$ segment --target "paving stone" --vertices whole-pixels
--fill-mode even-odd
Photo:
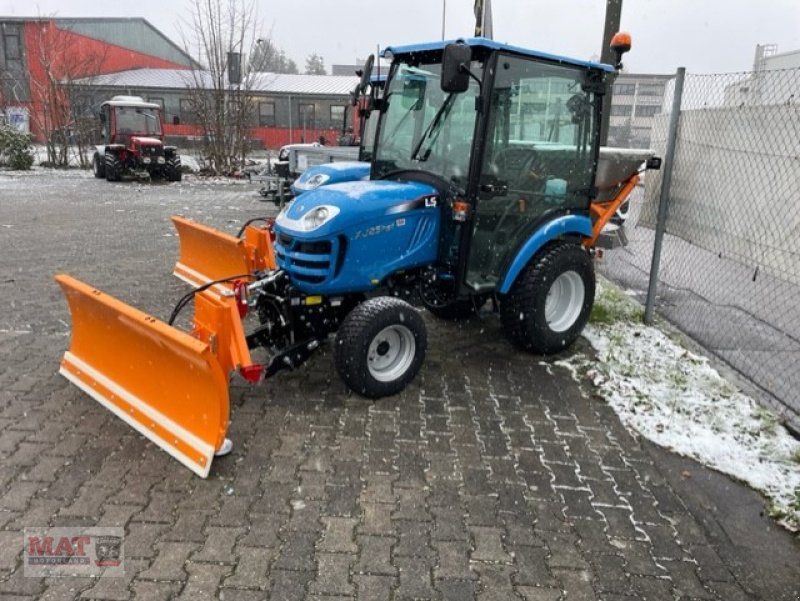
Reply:
[[[519,599],[512,584],[511,579],[514,574],[514,569],[512,566],[496,564],[481,563],[477,563],[472,567],[479,575],[480,582],[479,587],[479,591],[476,598],[480,601],[499,601]]]
[[[178,601],[218,601],[219,597],[218,591],[220,581],[232,571],[231,566],[219,565],[207,563],[189,562],[185,565],[189,576],[185,586],[177,598]]]
[[[317,578],[310,585],[308,593],[322,595],[339,595],[348,596],[354,594],[354,588],[349,578],[350,568],[355,559],[355,555],[340,553],[322,553],[318,552],[316,556],[318,567]]]
[[[359,520],[352,518],[325,517],[321,518],[325,528],[323,533],[321,542],[317,546],[318,551],[327,552],[350,553],[355,553],[359,550],[354,541],[354,530]]]
[[[434,522],[430,537],[435,540],[453,541],[458,540],[467,540],[468,534],[464,526],[463,512],[459,508],[445,507],[432,507],[431,510],[434,516]]]
[[[279,515],[259,514],[250,514],[249,518],[251,523],[246,535],[241,538],[237,543],[237,547],[279,547],[281,544],[278,534],[283,521],[283,517]]]
[[[432,585],[431,573],[432,565],[429,559],[413,557],[400,557],[394,559],[394,564],[399,570],[399,584],[394,593],[394,599],[433,599],[439,597]]]
[[[441,595],[442,601],[468,601],[476,598],[477,583],[473,581],[441,579],[435,581],[435,588]]]
[[[99,599],[105,601],[126,601],[131,597],[129,588],[134,577],[142,570],[147,567],[147,562],[143,560],[126,559],[124,566],[124,577],[119,577],[97,578],[95,585],[81,593],[80,597],[88,599]]]
[[[204,528],[212,513],[208,511],[187,510],[180,513],[174,525],[163,535],[162,540],[204,543],[206,539]]]
[[[392,576],[396,575],[397,570],[391,561],[391,550],[398,540],[394,537],[378,536],[358,536],[359,558],[354,568],[354,572],[372,575],[388,575]]]
[[[385,601],[391,598],[391,591],[396,585],[397,579],[389,576],[377,576],[373,575],[355,574],[353,579],[357,592],[357,599],[360,601]]]
[[[395,531],[398,536],[398,541],[393,550],[394,555],[401,556],[433,557],[434,552],[430,545],[430,536],[431,522],[419,522],[404,520],[394,520]]]
[[[317,538],[317,534],[313,532],[295,531],[288,531],[283,534],[285,541],[278,557],[274,564],[274,569],[284,570],[305,571],[316,571],[316,566],[313,559],[314,555],[314,549]]]
[[[156,544],[162,535],[168,528],[168,524],[152,523],[131,522],[129,524],[124,543],[126,557],[135,557],[152,558],[157,554]],[[191,544],[192,549],[199,545]]]
[[[591,584],[591,573],[584,571],[578,571],[559,569],[553,569],[553,576],[561,582],[561,587],[564,593],[564,598],[573,601],[595,601],[597,598]]]
[[[187,573],[184,566],[187,562],[189,556],[198,546],[192,543],[162,542],[157,544],[156,547],[158,554],[149,569],[145,570],[139,575],[139,579],[156,580],[185,580]],[[130,553],[127,547],[127,540],[126,543],[126,552]]]
[[[271,574],[271,583],[268,599],[278,601],[302,601],[306,599],[306,589],[309,583],[315,576],[314,572],[273,570]]]
[[[551,534],[547,539],[546,543],[550,551],[547,561],[548,566],[552,569],[561,568],[565,568],[577,570],[585,570],[589,568],[585,560],[577,548],[577,539],[574,535],[558,533],[560,534]]]
[[[520,585],[540,587],[552,587],[557,585],[550,573],[547,566],[547,559],[549,552],[546,548],[540,547],[514,547],[510,549],[514,559],[514,565],[518,571],[513,578],[515,584]]]
[[[502,540],[503,531],[498,528],[476,527],[469,528],[473,541],[474,549],[471,555],[471,560],[478,561],[497,562],[510,563],[512,559],[503,547]]]
[[[269,583],[268,572],[269,566],[277,551],[273,549],[253,548],[246,548],[237,558],[235,569],[232,575],[226,578],[223,583],[225,587],[257,588],[264,589],[268,587]]]
[[[358,533],[368,534],[389,535],[394,534],[394,526],[391,517],[394,510],[394,505],[368,503],[362,505],[363,515],[361,522],[357,527]]]
[[[516,588],[516,592],[522,596],[525,601],[560,601],[562,598],[562,590],[559,588],[548,588],[538,587],[520,586]]]
[[[476,578],[475,573],[470,570],[470,558],[471,546],[465,541],[437,541],[433,543],[438,557],[438,561],[434,571],[434,577],[437,579],[446,579],[469,580]]]
[[[670,562],[664,561],[662,564],[673,581],[676,594],[697,599],[709,599],[714,598],[714,594],[705,588],[697,575],[697,567],[695,563],[686,561]]]
[[[192,556],[192,560],[196,562],[219,562],[234,563],[236,558],[233,553],[233,548],[237,539],[245,533],[245,528],[211,527],[206,528],[206,540],[204,546],[196,553]]]

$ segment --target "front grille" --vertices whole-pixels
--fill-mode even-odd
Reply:
[[[153,157],[162,155],[162,147],[154,145],[145,145],[140,147],[140,151],[142,156],[149,157]]]
[[[276,258],[279,266],[298,282],[313,284],[321,284],[334,275],[332,271],[336,254],[337,243],[328,240],[308,242],[296,239],[283,233],[279,233],[276,240],[275,247]]]

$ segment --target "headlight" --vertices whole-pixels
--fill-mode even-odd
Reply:
[[[330,178],[330,176],[326,174],[318,173],[309,178],[304,184],[305,189],[308,190],[314,189],[326,183]]]
[[[277,216],[275,222],[278,226],[291,230],[303,232],[309,232],[319,228],[331,220],[338,215],[340,211],[338,207],[327,205],[318,206],[311,209],[298,219],[293,219],[287,216],[288,208],[288,204]]]
[[[311,231],[320,227],[334,217],[338,212],[338,208],[327,206],[319,206],[305,214],[302,220],[305,231]]]

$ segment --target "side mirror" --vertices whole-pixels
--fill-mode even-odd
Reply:
[[[441,74],[441,90],[448,93],[458,93],[465,92],[469,87],[470,76],[468,70],[471,59],[471,50],[469,46],[463,43],[457,42],[446,45],[443,55]]]
[[[610,45],[611,49],[614,53],[615,57],[615,62],[614,67],[619,71],[622,67],[622,55],[629,51],[632,46],[631,34],[624,32],[617,32],[612,38]]]
[[[349,92],[349,101],[351,106],[356,106],[358,103],[360,84],[358,86]]]
[[[361,94],[365,93],[369,84],[373,68],[375,58],[374,54],[370,54],[366,60],[361,74],[361,78],[358,89]]]

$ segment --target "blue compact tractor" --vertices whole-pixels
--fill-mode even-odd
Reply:
[[[593,249],[600,232],[637,183],[639,165],[651,157],[646,151],[600,150],[601,108],[613,67],[515,47],[480,38],[450,43],[440,42],[387,48],[383,56],[392,63],[382,96],[371,103],[377,131],[369,162],[369,179],[324,185],[305,191],[279,212],[271,229],[247,224],[240,239],[179,217],[173,218],[181,239],[181,254],[174,273],[198,287],[180,300],[167,324],[68,276],[56,276],[69,302],[73,320],[72,343],[62,362],[61,373],[196,472],[207,476],[213,456],[228,451],[228,378],[234,370],[253,383],[304,362],[332,333],[335,367],[348,388],[374,399],[398,392],[414,379],[423,363],[427,344],[426,326],[419,310],[407,301],[417,299],[440,319],[460,319],[491,303],[509,340],[518,348],[538,354],[557,353],[572,344],[585,326],[595,295]],[[171,327],[180,309],[194,298],[195,312],[191,334]],[[266,348],[269,358],[264,364],[253,363],[249,350]],[[365,68],[360,87],[363,94],[372,73]],[[617,54],[629,48],[629,39],[623,39]]]

